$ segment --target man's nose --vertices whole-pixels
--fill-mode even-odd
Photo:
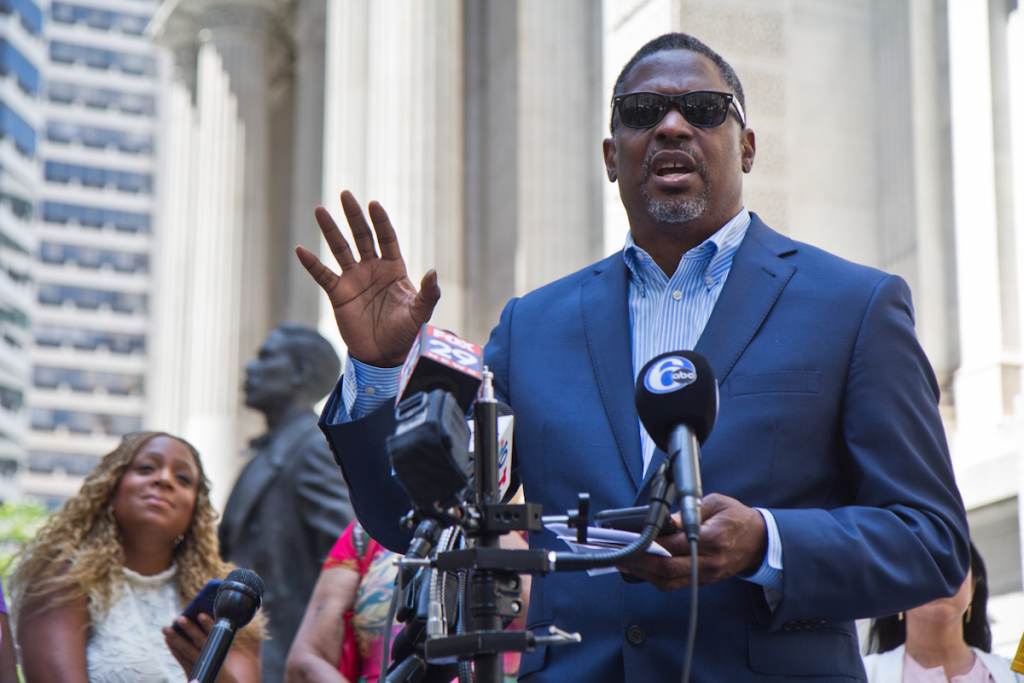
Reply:
[[[657,125],[655,133],[658,139],[687,139],[692,138],[694,134],[693,127],[685,118],[676,107],[672,106]]]

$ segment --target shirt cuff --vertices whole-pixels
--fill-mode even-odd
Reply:
[[[776,605],[781,597],[781,593],[783,585],[783,567],[781,539],[775,519],[769,510],[762,508],[755,508],[764,519],[767,538],[767,546],[764,558],[759,568],[751,574],[739,576],[743,579],[761,586],[765,589],[770,605],[773,601],[772,593],[776,594]]]
[[[387,401],[393,399],[397,394],[401,366],[390,368],[383,368],[365,364],[348,355],[342,382],[342,404],[351,420],[357,420],[371,413]]]

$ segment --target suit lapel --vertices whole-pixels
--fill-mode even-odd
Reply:
[[[794,252],[797,246],[795,242],[771,230],[754,213],[742,244],[735,254],[728,278],[704,330],[694,350],[706,357],[720,385],[724,383],[729,373],[764,321],[797,268],[782,258]],[[650,480],[657,468],[667,457],[660,449],[656,449],[636,499],[638,505],[647,503]]]
[[[796,251],[797,244],[769,228],[753,213],[751,223],[741,245],[735,254],[728,278],[704,330],[694,350],[706,357],[720,385],[724,383],[740,356],[752,340],[796,270],[795,266],[781,258]]]
[[[627,270],[621,254],[615,254],[596,265],[594,276],[583,283],[581,295],[582,318],[587,347],[602,403],[619,452],[634,487],[638,487],[642,477],[642,458],[639,429],[635,408],[631,342],[629,323]]]

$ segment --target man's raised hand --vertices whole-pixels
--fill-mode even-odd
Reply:
[[[361,207],[350,192],[342,191],[341,204],[359,256],[357,260],[330,213],[324,207],[316,207],[315,218],[341,271],[339,275],[323,264],[313,252],[301,246],[295,247],[299,260],[317,283],[328,295],[340,333],[351,355],[362,362],[383,367],[401,365],[422,324],[428,321],[440,296],[436,273],[433,269],[424,274],[418,291],[409,279],[396,234],[383,207],[378,202],[369,202],[368,211],[373,227],[372,233]],[[373,233],[381,251],[378,256]]]

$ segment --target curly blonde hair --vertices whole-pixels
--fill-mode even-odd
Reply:
[[[197,450],[184,439],[158,430],[127,435],[113,451],[107,454],[85,479],[78,494],[66,501],[22,550],[13,579],[14,609],[61,606],[84,597],[103,613],[109,608],[114,589],[123,581],[124,552],[121,535],[113,513],[113,499],[123,476],[137,455],[151,439],[162,436],[176,440],[188,448],[199,471],[197,493],[191,523],[174,551],[174,561],[177,567],[175,578],[178,595],[183,602],[189,602],[210,579],[225,576],[234,566],[221,560],[216,527],[218,516],[210,501],[210,482],[206,476]],[[263,624],[260,618],[245,632],[262,639]]]

